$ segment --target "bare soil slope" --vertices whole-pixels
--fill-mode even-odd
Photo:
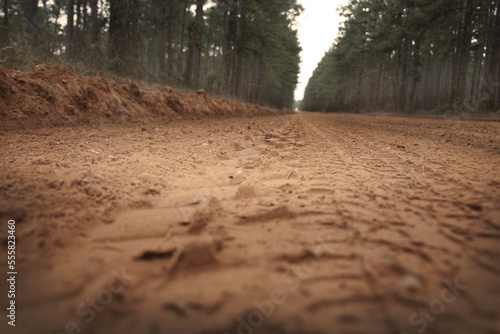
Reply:
[[[118,84],[114,80],[109,81],[101,77],[81,77],[58,65],[50,64],[37,65],[33,72],[12,71],[0,66],[0,129],[25,128],[34,128],[38,126],[71,124],[133,122],[184,119],[193,119],[209,116],[234,116],[274,114],[278,111],[255,105],[207,97],[205,91],[199,91],[194,95],[181,93],[169,87],[158,89],[142,89],[136,83],[126,84]]]
[[[164,122],[142,119],[140,123],[93,122],[76,126],[50,127],[0,131],[0,180],[2,244],[6,244],[7,219],[17,220],[17,325],[15,330],[1,321],[1,333],[125,333],[275,333],[500,333],[500,123],[301,113],[273,116],[218,118]],[[1,280],[1,308],[5,311],[7,284]],[[0,270],[7,273],[6,260],[1,260]]]

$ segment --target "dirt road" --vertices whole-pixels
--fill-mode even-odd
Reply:
[[[2,220],[2,237],[6,245],[7,219],[16,219],[17,252],[17,332],[2,321],[1,327],[17,333],[185,333],[500,333],[500,123],[472,122],[304,113],[279,116],[198,120],[113,126],[105,124],[0,132]],[[0,261],[0,269],[6,273],[6,260]],[[3,279],[0,288],[9,290]],[[2,310],[8,305],[2,296]]]

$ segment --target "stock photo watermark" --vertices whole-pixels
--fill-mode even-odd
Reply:
[[[76,309],[76,313],[84,323],[89,324],[96,318],[97,314],[103,311],[107,305],[109,305],[135,278],[135,276],[131,275],[126,272],[126,268],[122,268],[121,272],[114,270],[110,271],[112,276],[108,281],[105,288],[98,291],[94,296],[90,296],[84,301],[79,304]],[[76,321],[68,321],[65,325],[63,331],[53,332],[49,332],[49,334],[75,334],[82,333],[82,329]]]
[[[467,285],[461,284],[458,279],[458,276],[451,282],[446,279],[443,283],[445,287],[441,292],[439,297],[432,300],[427,307],[421,307],[410,315],[408,319],[409,325],[415,328],[416,333],[423,333],[428,328],[429,324],[435,321],[439,316],[445,312],[447,305],[448,305],[456,301],[467,289]],[[409,334],[412,332],[403,331],[398,334]]]
[[[17,276],[16,265],[16,237],[15,233],[16,223],[13,219],[8,221],[7,240],[7,261],[8,270],[7,274],[8,290],[7,294],[9,301],[7,311],[8,325],[16,327],[16,280]]]
[[[223,334],[252,334],[265,323],[266,319],[270,318],[276,311],[279,306],[286,302],[287,298],[287,293],[294,292],[299,289],[303,281],[307,279],[316,271],[319,264],[319,260],[325,256],[333,254],[334,250],[330,248],[327,244],[332,238],[331,234],[323,238],[317,238],[317,245],[311,255],[307,257],[298,265],[291,270],[283,274],[282,282],[286,287],[274,289],[270,294],[268,298],[262,301],[254,300],[252,307],[254,309],[244,316],[238,316],[236,319],[237,324],[235,332],[226,332]]]

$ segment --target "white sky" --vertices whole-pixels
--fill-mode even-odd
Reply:
[[[337,37],[339,24],[342,22],[337,9],[340,5],[347,5],[348,0],[299,0],[305,10],[299,17],[297,27],[299,40],[303,50],[301,54],[302,63],[301,64],[301,71],[299,75],[299,82],[295,94],[295,100],[302,100],[303,94],[308,81],[317,65],[326,51],[328,51]]]

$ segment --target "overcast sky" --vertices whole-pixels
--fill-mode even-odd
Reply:
[[[341,5],[346,5],[349,0],[299,0],[305,10],[299,18],[297,27],[300,44],[303,50],[301,54],[302,63],[301,66],[301,72],[299,76],[299,82],[295,94],[295,99],[300,101],[303,97],[303,93],[308,81],[317,65],[325,53],[331,46],[335,40],[338,34],[338,28],[341,21],[337,8]]]

